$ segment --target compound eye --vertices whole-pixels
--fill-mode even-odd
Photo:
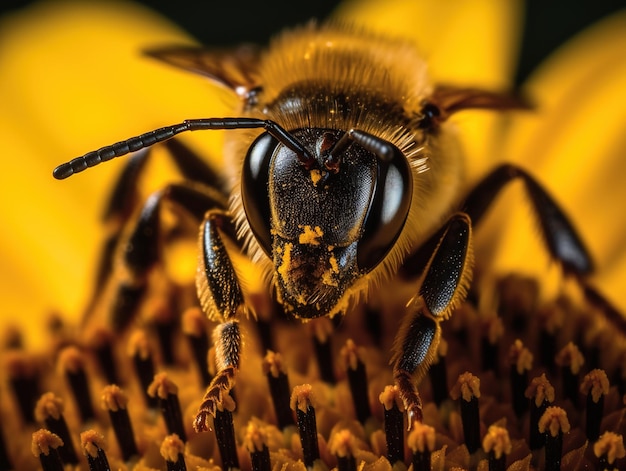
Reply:
[[[241,193],[244,210],[251,229],[259,244],[266,254],[271,257],[270,214],[270,206],[268,188],[269,167],[273,156],[279,144],[277,140],[266,132],[260,135],[252,144],[249,149],[243,164]]]
[[[408,160],[399,149],[395,147],[393,158],[387,161],[378,160],[378,166],[375,190],[364,224],[362,236],[357,246],[357,259],[359,268],[366,271],[370,271],[383,260],[401,234],[409,212],[413,189],[412,182],[412,175]]]

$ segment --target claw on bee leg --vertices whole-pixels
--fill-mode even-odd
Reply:
[[[422,422],[423,418],[422,407],[422,402],[419,394],[409,372],[401,370],[394,373],[394,379],[398,387],[407,415],[408,430],[410,431],[415,421]]]
[[[415,421],[422,421],[422,405],[414,377],[421,379],[425,374],[434,356],[440,337],[440,329],[437,321],[425,314],[423,310],[419,310],[412,315],[406,317],[408,323],[404,322],[396,339],[395,350],[393,359],[394,379],[397,386],[407,414],[409,431]]]

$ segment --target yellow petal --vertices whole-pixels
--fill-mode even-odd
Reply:
[[[537,112],[515,117],[514,131],[506,147],[506,156],[534,174],[566,210],[584,238],[596,262],[597,275],[592,281],[626,312],[626,303],[621,289],[626,281],[626,247],[624,236],[626,229],[626,215],[622,207],[626,199],[626,94],[626,62],[623,55],[626,50],[626,11],[600,22],[559,50],[528,82],[527,92],[539,106]],[[519,228],[528,225],[528,209],[515,212],[507,224],[499,250],[501,255],[508,258],[502,266],[534,266],[540,269],[546,268],[528,255],[533,251],[543,251],[538,243],[532,248],[519,250],[527,241],[528,233]]]
[[[502,2],[490,0],[471,0],[433,1],[395,0],[383,2],[371,0],[346,2],[337,12],[338,18],[364,26],[369,29],[413,40],[429,62],[430,72],[435,81],[493,88],[507,87],[517,61],[517,48],[522,24],[521,17],[521,1]]]
[[[214,87],[201,78],[173,70],[140,56],[142,48],[157,44],[190,43],[191,39],[175,27],[149,11],[130,2],[50,2],[37,4],[17,14],[4,17],[0,26],[0,125],[3,130],[3,170],[0,174],[0,184],[3,196],[0,205],[4,229],[0,235],[0,253],[3,263],[0,279],[3,303],[0,326],[9,321],[29,326],[29,334],[40,334],[42,314],[54,308],[73,318],[78,317],[89,293],[97,251],[103,236],[98,219],[113,178],[120,170],[123,162],[114,162],[63,182],[55,181],[50,174],[55,165],[94,149],[151,129],[181,121],[186,118],[224,115],[223,100]],[[209,155],[219,155],[220,139],[216,134],[204,133],[191,141]]]

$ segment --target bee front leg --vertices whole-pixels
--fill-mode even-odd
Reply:
[[[465,298],[471,278],[473,260],[471,247],[472,241],[471,221],[465,213],[458,213],[453,216],[444,227],[443,233],[426,267],[418,294],[409,302],[409,313],[405,316],[394,342],[392,360],[394,380],[399,389],[408,417],[409,429],[415,421],[422,421],[422,405],[416,384],[424,377],[434,357],[441,335],[440,322],[448,318],[452,312]]]
[[[196,284],[202,309],[210,319],[220,322],[213,334],[216,353],[217,372],[207,389],[194,421],[194,427],[197,432],[208,430],[207,420],[209,415],[214,416],[218,405],[222,400],[223,393],[229,391],[234,385],[236,375],[240,365],[240,355],[242,344],[242,336],[239,323],[242,314],[246,315],[246,308],[240,285],[231,260],[224,243],[224,234],[232,233],[232,223],[228,214],[220,210],[208,211],[201,226],[200,237],[200,253]]]

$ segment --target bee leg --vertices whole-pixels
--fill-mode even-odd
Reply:
[[[240,364],[240,354],[242,343],[242,336],[239,324],[240,317],[246,314],[246,308],[239,282],[229,255],[226,249],[223,235],[231,233],[232,223],[228,214],[220,210],[210,210],[206,215],[201,227],[199,265],[196,284],[202,308],[209,318],[220,322],[213,334],[216,353],[217,372],[207,389],[194,421],[194,427],[197,432],[208,430],[207,420],[209,415],[215,415],[218,404],[222,402],[222,395],[233,387]]]
[[[149,159],[151,149],[146,148],[133,153],[129,158],[121,173],[118,177],[110,194],[102,216],[102,220],[108,233],[101,249],[95,280],[94,293],[86,310],[87,316],[91,313],[98,302],[102,287],[111,276],[117,251],[122,235],[139,203],[139,180]],[[209,188],[216,188],[219,190],[211,190],[211,194],[220,193],[223,183],[217,175],[206,163],[202,158],[176,139],[173,139],[162,144],[169,150],[169,154],[179,171],[187,180],[201,182]],[[133,311],[142,295],[143,289],[132,284],[123,282],[117,295],[119,307],[113,311]],[[180,205],[187,208],[202,205],[203,196],[198,194],[198,198],[188,197],[181,197],[184,201],[179,201]],[[218,206],[209,204],[204,206],[197,218],[200,222],[207,209]],[[171,190],[179,195],[184,190]],[[169,197],[176,201],[176,194]]]
[[[99,253],[99,259],[97,267],[93,294],[85,313],[91,313],[98,301],[102,289],[113,270],[115,255],[115,250],[118,245],[123,230],[137,204],[137,180],[146,162],[149,151],[145,149],[135,153],[131,156],[117,180],[112,191],[109,196],[109,200],[102,215],[102,221],[106,227],[107,233],[105,240]]]
[[[132,222],[133,225],[127,233],[125,227],[119,230],[124,236],[118,236],[116,244],[110,248],[110,258],[114,254],[121,258],[122,273],[115,274],[112,278],[118,285],[113,296],[113,303],[108,314],[108,323],[117,331],[122,331],[128,326],[141,301],[146,288],[150,271],[161,259],[160,245],[162,236],[160,225],[160,209],[164,201],[174,203],[176,207],[187,212],[200,221],[207,210],[211,208],[226,208],[227,200],[219,192],[203,185],[190,183],[171,184],[149,196],[139,214]]]
[[[418,294],[411,301],[408,306],[409,310],[402,322],[394,342],[392,360],[394,379],[407,412],[409,429],[415,421],[422,421],[421,401],[416,385],[424,376],[435,355],[441,337],[440,322],[448,318],[452,312],[464,299],[470,282],[473,262],[472,255],[472,239],[471,221],[465,213],[456,213],[445,225],[437,246],[426,267]]]
[[[119,333],[129,325],[143,297],[147,283],[147,276],[159,257],[159,251],[157,245],[159,230],[159,211],[162,193],[158,192],[149,196],[136,219],[131,219],[130,215],[123,215],[121,206],[111,214],[116,214],[114,221],[109,227],[115,226],[102,252],[98,276],[98,283],[92,299],[87,309],[84,321],[85,325],[104,323]],[[104,314],[96,309],[101,296],[111,296],[106,283],[113,283],[112,304]],[[117,258],[121,263],[115,264]]]
[[[480,182],[468,196],[466,200],[465,207],[474,224],[478,223],[490,204],[505,184],[516,178],[521,178],[526,187],[534,210],[537,215],[542,235],[549,252],[560,264],[565,275],[573,275],[582,288],[586,299],[600,310],[614,327],[626,333],[626,322],[623,315],[595,288],[583,277],[593,271],[593,263],[590,255],[577,232],[564,213],[540,185],[539,183],[523,170],[513,165],[505,164],[491,171],[484,180]]]
[[[578,276],[590,273],[593,269],[591,257],[573,226],[565,214],[552,198],[531,175],[522,169],[512,164],[503,164],[495,169],[489,174],[474,188],[465,201],[464,211],[468,214],[475,225],[479,222],[481,218],[502,188],[511,181],[517,178],[522,180],[527,190],[534,211],[538,217],[540,229],[546,245],[550,253],[561,265],[564,273]]]

